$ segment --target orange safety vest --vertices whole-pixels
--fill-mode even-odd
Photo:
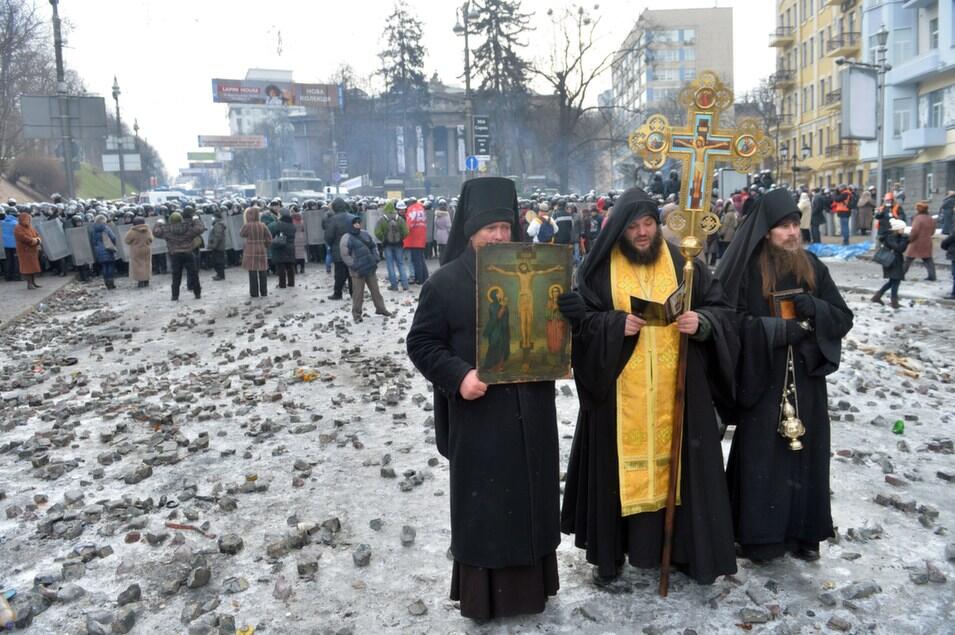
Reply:
[[[849,212],[848,201],[851,193],[847,191],[843,191],[839,193],[846,195],[846,199],[841,201],[833,201],[831,208],[833,213],[840,214],[848,214]]]

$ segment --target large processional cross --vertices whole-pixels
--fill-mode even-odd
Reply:
[[[754,119],[741,120],[735,129],[720,129],[719,114],[733,103],[733,94],[712,71],[705,71],[695,80],[684,86],[679,95],[679,103],[688,111],[687,126],[680,128],[673,128],[665,116],[656,113],[628,137],[630,150],[642,157],[647,168],[659,169],[669,157],[683,163],[679,208],[667,216],[667,226],[681,238],[680,250],[685,259],[683,310],[690,311],[694,273],[694,259],[704,248],[706,237],[720,229],[720,218],[711,211],[711,186],[716,162],[730,162],[737,171],[748,172],[759,160],[774,153],[774,145]],[[676,490],[679,479],[681,450],[686,390],[686,366],[688,354],[688,336],[683,334],[680,341],[680,361],[671,439],[670,474],[666,507],[664,544],[661,568],[660,595],[667,596],[676,500]]]
[[[664,115],[651,115],[642,126],[629,135],[628,141],[631,150],[642,157],[647,169],[659,169],[670,157],[682,163],[682,177],[678,210],[668,215],[667,226],[681,237],[681,250],[685,257],[693,258],[703,250],[706,236],[717,231],[720,226],[719,217],[711,211],[711,186],[716,162],[730,162],[737,171],[748,172],[760,161],[774,152],[774,145],[755,119],[740,120],[737,129],[720,129],[719,122],[721,112],[733,104],[733,94],[712,71],[703,71],[698,78],[684,86],[677,101],[688,111],[687,126],[675,129]]]

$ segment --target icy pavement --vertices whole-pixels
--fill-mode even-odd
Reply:
[[[788,558],[760,567],[741,560],[739,574],[702,588],[676,572],[668,599],[656,595],[657,573],[630,569],[610,593],[593,587],[583,555],[566,536],[559,550],[561,589],[543,614],[478,626],[462,617],[447,596],[450,579],[447,464],[434,447],[429,386],[411,367],[402,344],[415,307],[413,294],[384,291],[393,319],[373,315],[353,326],[348,303],[326,301],[331,277],[311,267],[294,290],[272,289],[267,299],[249,300],[244,272],[230,268],[226,283],[205,282],[203,299],[169,303],[168,276],[158,276],[150,289],[140,290],[123,278],[111,294],[97,284],[71,286],[3,333],[0,425],[0,588],[16,588],[22,623],[35,633],[230,633],[254,625],[257,633],[496,632],[639,633],[955,633],[955,539],[950,532],[955,511],[955,456],[953,452],[953,304],[937,300],[947,289],[945,282],[902,284],[903,308],[897,311],[869,303],[865,291],[882,283],[873,263],[842,262],[830,264],[856,316],[840,371],[831,378],[833,512],[839,535],[813,564]],[[573,382],[559,382],[557,396],[563,464],[569,452],[577,406]],[[297,380],[295,370],[307,366],[318,372],[311,382]],[[891,431],[897,419],[905,423],[902,435]],[[909,277],[923,277],[918,264]]]

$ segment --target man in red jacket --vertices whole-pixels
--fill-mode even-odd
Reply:
[[[409,233],[404,242],[404,249],[410,253],[414,276],[414,283],[420,285],[426,281],[429,275],[424,252],[427,233],[427,219],[424,206],[414,198],[410,198],[407,202],[406,221]]]

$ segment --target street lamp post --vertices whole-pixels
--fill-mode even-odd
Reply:
[[[878,196],[884,196],[885,192],[882,188],[884,183],[884,142],[885,76],[891,66],[886,63],[887,51],[888,30],[883,23],[877,35],[878,46],[876,50],[877,54],[878,77],[877,90],[877,176],[878,182],[876,187]]]
[[[137,154],[140,154],[139,143],[139,132],[138,119],[134,118],[133,130],[134,134],[134,149]],[[139,185],[138,187],[139,191],[143,191],[144,178],[141,154],[140,156],[140,172]]]
[[[800,158],[804,161],[811,155],[811,149],[807,144],[801,148],[799,156],[794,152],[790,158],[789,153],[789,149],[788,145],[782,145],[779,149],[779,153],[783,164],[791,158],[792,184],[794,192],[797,188],[797,173],[806,168],[798,165]]]
[[[114,74],[114,80],[112,88],[112,96],[115,102],[117,134],[117,145],[119,164],[119,174],[121,190],[121,198],[125,198],[124,165],[121,119],[120,116],[119,97],[121,93],[116,76]]]
[[[474,152],[472,110],[471,75],[469,41],[470,30],[469,25],[470,19],[477,18],[479,14],[471,8],[470,0],[466,0],[458,10],[457,22],[453,28],[455,34],[464,38],[464,62],[465,84],[465,114],[466,122],[465,155],[469,155]]]

